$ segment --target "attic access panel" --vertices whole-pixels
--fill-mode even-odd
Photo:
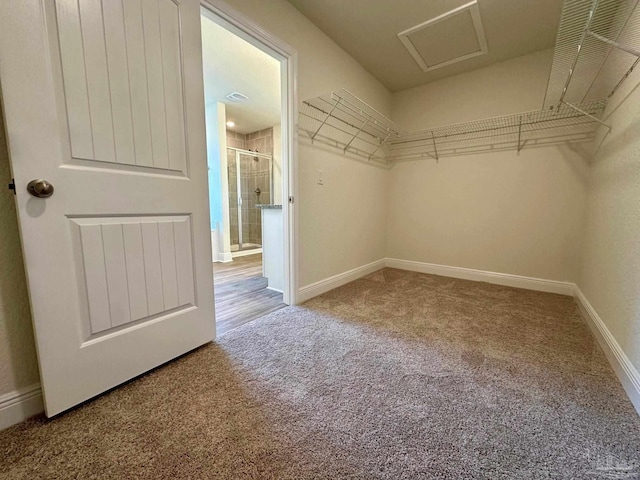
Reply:
[[[487,53],[488,49],[477,1],[475,0],[404,31],[397,35],[422,70],[426,72],[440,68]]]

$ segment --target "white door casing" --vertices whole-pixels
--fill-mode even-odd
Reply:
[[[296,50],[223,0],[201,0],[202,7],[210,14],[217,18],[216,22],[239,37],[280,61],[281,65],[281,84],[282,113],[281,132],[282,185],[284,256],[284,266],[285,270],[283,300],[284,304],[293,305],[297,304],[299,296],[298,277],[299,264],[298,251],[298,210],[294,200],[298,187],[297,166],[298,162],[297,147],[298,94],[297,77],[298,54]]]
[[[0,2],[0,80],[17,204],[46,411],[50,417],[214,339],[215,333],[208,201],[199,0],[23,0]],[[52,183],[56,192],[49,198],[35,198],[26,191],[27,182],[40,177]]]

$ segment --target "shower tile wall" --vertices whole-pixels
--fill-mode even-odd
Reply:
[[[265,159],[257,159],[242,155],[240,159],[241,166],[242,212],[242,222],[243,244],[250,243],[261,244],[262,233],[261,228],[261,211],[256,208],[256,204],[271,202],[271,184],[269,166],[269,161]],[[227,130],[227,146],[264,153],[273,155],[273,128],[267,129],[245,135]],[[229,177],[230,233],[231,237],[231,244],[238,244],[237,177],[235,158],[235,152],[229,150],[227,154]],[[259,187],[260,194],[255,193]]]
[[[250,164],[246,177],[241,180],[246,183],[247,187],[243,186],[243,192],[248,192],[249,214],[249,234],[250,242],[261,244],[262,233],[261,228],[261,213],[259,209],[255,208],[255,204],[266,204],[271,203],[271,185],[269,165],[269,161],[265,159],[259,159],[257,162],[252,159],[246,159]],[[246,135],[246,149],[263,153],[273,155],[273,129],[269,128]],[[256,191],[259,187],[261,193],[257,196]]]

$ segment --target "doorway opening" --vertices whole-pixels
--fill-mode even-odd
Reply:
[[[201,11],[201,17],[209,189],[216,326],[218,335],[294,302],[293,286],[293,215],[289,200],[291,193],[293,167],[291,141],[291,59],[251,32],[252,26],[244,24],[221,4],[204,2]]]

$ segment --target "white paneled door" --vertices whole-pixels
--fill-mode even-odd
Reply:
[[[11,159],[46,410],[50,417],[214,339],[215,335],[207,181],[200,28],[199,0],[13,0],[0,2],[0,78]]]

